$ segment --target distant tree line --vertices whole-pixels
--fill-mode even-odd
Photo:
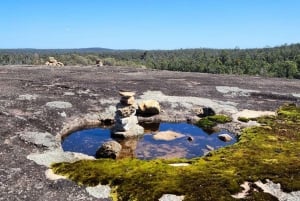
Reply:
[[[300,79],[300,44],[293,44],[291,45],[285,45],[271,48],[249,49],[190,49],[168,50],[153,50],[149,51],[139,50],[115,50],[96,48],[83,49],[49,50],[27,49],[4,49],[0,50],[0,65],[41,65],[45,63],[50,55],[54,57],[59,61],[67,65],[94,65],[99,58],[105,65],[114,66],[134,66],[132,67],[144,66],[150,68],[165,70],[209,73],[218,74],[241,74],[267,76],[276,77],[295,78]]]

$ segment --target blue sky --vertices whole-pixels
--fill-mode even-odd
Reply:
[[[300,0],[294,0],[3,0],[0,4],[0,48],[75,48],[100,47],[118,49],[168,49],[191,48],[233,48],[237,47],[244,48],[251,48],[282,45],[300,42]]]

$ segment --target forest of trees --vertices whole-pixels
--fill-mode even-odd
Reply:
[[[142,50],[115,50],[99,48],[54,50],[24,49],[4,49],[0,50],[0,65],[44,65],[50,55],[54,57],[59,61],[67,65],[95,65],[97,60],[102,60],[105,65],[114,66],[131,66],[136,67],[143,66],[150,68],[177,71],[199,72],[219,74],[241,74],[278,77],[293,78],[300,79],[300,44],[294,44],[290,45],[285,45],[271,48],[249,49],[190,49],[168,50],[152,50],[148,51]]]

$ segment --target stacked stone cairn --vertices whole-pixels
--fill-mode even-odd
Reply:
[[[48,66],[55,66],[58,67],[63,66],[65,65],[61,62],[59,62],[53,57],[49,57],[48,61],[44,64]]]
[[[135,97],[134,99],[135,92],[127,91],[119,91],[121,98],[120,102],[116,106],[117,108],[115,116],[115,125],[113,129],[112,130],[112,137],[122,138],[135,137],[142,135],[143,135],[144,132],[144,128],[138,125],[138,120],[136,114],[136,108]]]

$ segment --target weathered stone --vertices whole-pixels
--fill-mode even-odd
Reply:
[[[215,115],[216,114],[214,110],[212,108],[208,107],[201,107],[197,108],[193,108],[193,112],[199,117],[203,117]]]
[[[19,135],[20,139],[25,140],[23,141],[28,142],[34,144],[38,146],[41,146],[49,148],[53,148],[57,146],[58,146],[57,142],[54,136],[49,133],[45,132],[46,133],[38,132],[20,132]]]
[[[120,90],[119,92],[119,96],[120,95],[123,97],[133,97],[135,94],[135,92],[129,91],[124,91]]]
[[[52,101],[54,102],[50,102],[46,103],[46,106],[52,108],[57,108],[61,109],[70,108],[72,107],[72,104],[68,102],[58,101]]]
[[[57,62],[57,64],[55,65],[59,66],[63,66],[65,65],[61,62]]]
[[[123,96],[120,101],[121,104],[126,105],[134,105],[135,104],[135,100],[133,96],[129,97],[127,97]]]
[[[127,131],[132,129],[138,124],[138,120],[136,116],[131,116],[129,117],[123,118],[119,118],[115,119],[115,129],[118,131]]]
[[[162,140],[169,141],[174,140],[178,138],[184,137],[184,135],[183,134],[172,131],[163,131],[159,132],[154,135],[153,136],[154,139],[157,140]]]
[[[96,64],[98,67],[102,67],[103,66],[103,62],[99,59],[97,59],[96,62]]]
[[[112,137],[117,138],[123,138],[121,139],[127,138],[140,136],[144,134],[144,128],[138,125],[135,126],[135,127],[130,130],[126,131],[118,131],[113,128],[111,133]]]
[[[195,139],[191,136],[188,136],[187,139],[190,143],[191,142]]]
[[[207,150],[211,151],[215,150],[214,149],[212,146],[208,145],[206,145]]]
[[[122,147],[118,142],[114,141],[108,141],[110,142],[106,142],[97,150],[96,154],[96,158],[111,158],[116,159],[119,155],[122,148]]]
[[[92,187],[87,187],[86,189],[89,194],[99,199],[100,198],[104,198],[108,199],[110,196],[111,188],[107,185],[103,185],[99,184],[99,185]]]
[[[49,57],[48,60],[50,63],[54,63],[58,61],[53,57]]]
[[[144,115],[155,115],[160,113],[160,106],[158,102],[159,101],[153,100],[147,100],[140,102],[138,105],[138,113]]]
[[[164,194],[160,199],[159,197],[159,201],[180,201],[184,200],[184,197],[186,196],[179,196],[171,194]]]
[[[125,106],[121,104],[117,104],[116,118],[121,118],[128,117],[134,115],[135,115],[136,111],[136,108],[133,106]]]
[[[38,96],[39,95],[33,94],[34,95],[29,94],[25,94],[23,95],[19,95],[18,100],[29,100],[27,101],[36,100]]]
[[[59,62],[53,57],[49,57],[47,63],[46,61],[45,65],[52,66],[63,66],[65,65],[61,62]]]
[[[232,140],[232,137],[230,135],[226,134],[222,134],[218,135],[218,138],[223,141],[226,142],[228,142]]]

